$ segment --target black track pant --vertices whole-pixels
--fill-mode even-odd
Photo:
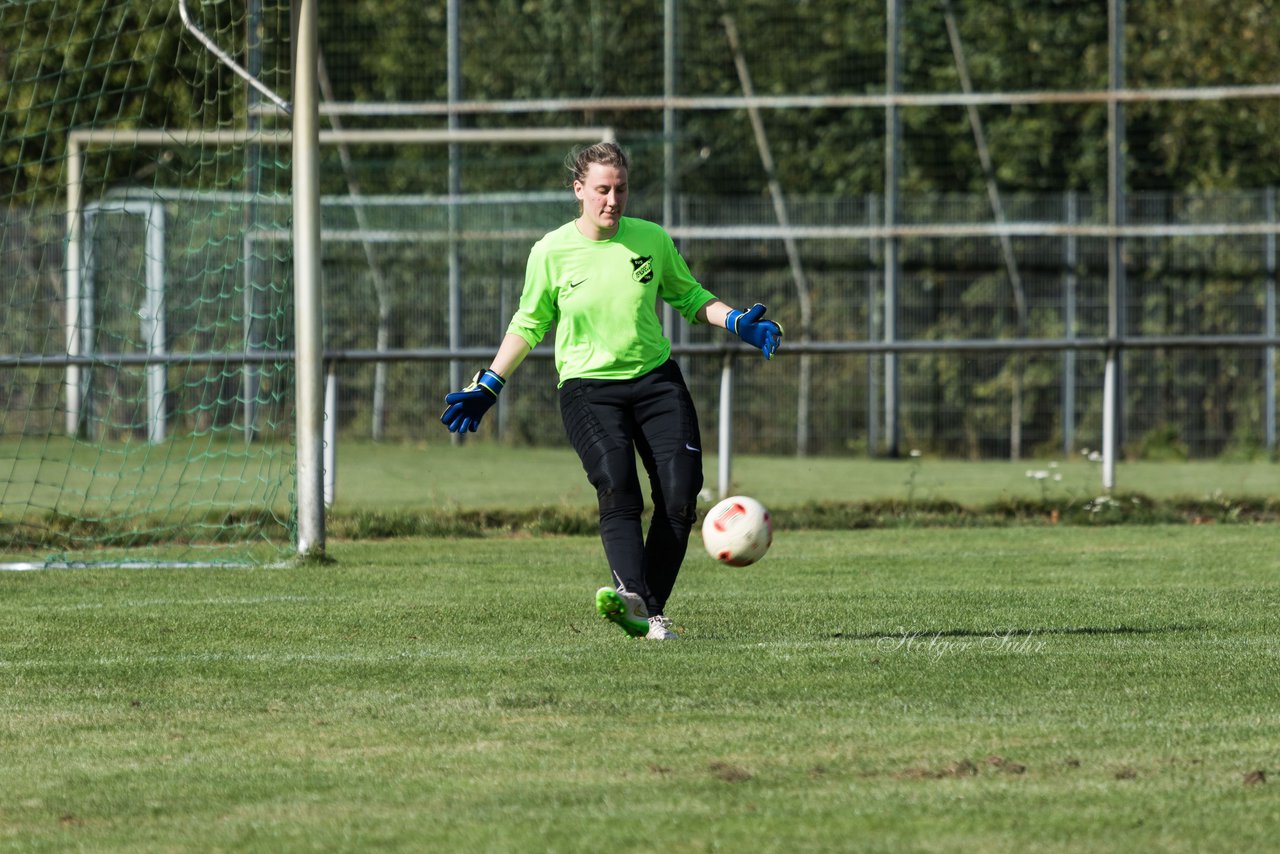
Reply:
[[[567,380],[560,389],[560,404],[566,431],[598,496],[601,539],[616,584],[643,596],[652,615],[662,614],[686,553],[690,531],[696,517],[696,500],[703,483],[700,433],[692,400],[677,363],[671,360],[635,380]],[[637,452],[648,474],[654,511],[647,538],[642,529],[643,495],[635,463]]]

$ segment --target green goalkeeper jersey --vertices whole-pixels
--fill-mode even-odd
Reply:
[[[561,386],[568,379],[583,378],[616,380],[637,378],[667,361],[672,348],[662,331],[656,304],[660,297],[693,324],[699,309],[716,298],[699,284],[662,226],[644,220],[622,217],[615,237],[600,242],[585,237],[572,221],[542,237],[531,249],[520,303],[507,331],[521,337],[532,347],[537,345],[555,323],[555,362]]]

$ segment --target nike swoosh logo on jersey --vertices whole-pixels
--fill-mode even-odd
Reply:
[[[575,288],[582,284],[588,280],[585,278],[575,282],[571,281],[569,284],[570,289]]]

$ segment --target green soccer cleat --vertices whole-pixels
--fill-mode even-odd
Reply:
[[[596,607],[599,614],[617,625],[631,637],[645,637],[650,629],[647,608],[640,596],[623,589],[616,590],[610,587],[603,587],[598,590],[596,596]]]

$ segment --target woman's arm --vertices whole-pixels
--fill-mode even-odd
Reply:
[[[696,314],[698,321],[725,328],[727,316],[731,310],[730,306],[718,299],[713,299],[701,307]]]
[[[504,337],[489,369],[504,379],[508,379],[532,349],[522,337],[513,333],[507,333]]]

